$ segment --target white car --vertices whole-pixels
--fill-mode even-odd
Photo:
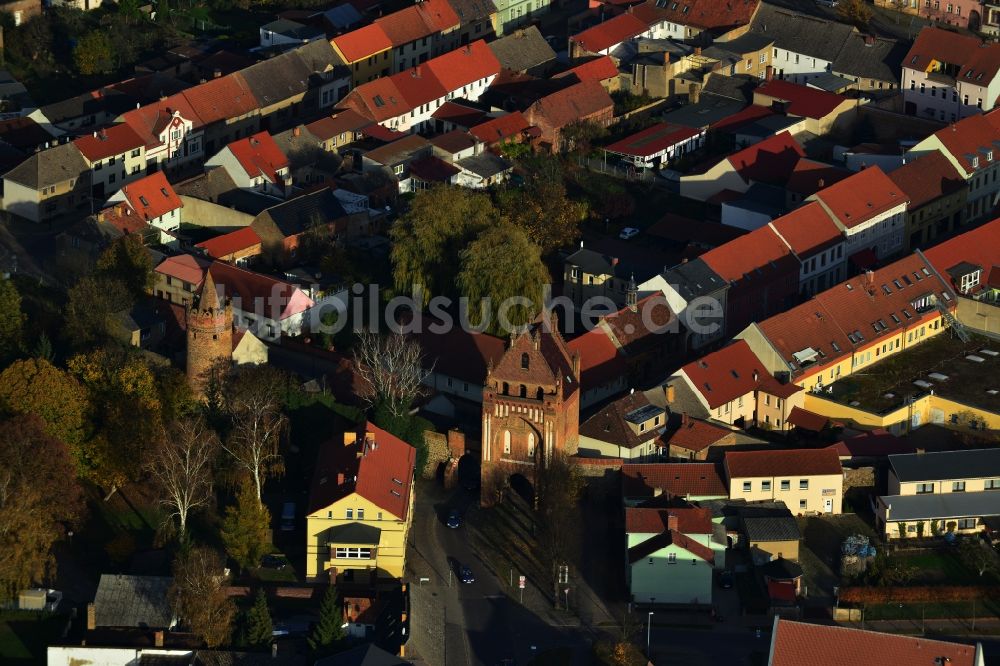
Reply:
[[[620,233],[619,238],[623,240],[628,240],[633,238],[640,233],[640,229],[629,227],[625,227]]]

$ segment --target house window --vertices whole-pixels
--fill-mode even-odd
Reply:
[[[932,494],[934,491],[934,483],[921,483],[916,485],[916,494]]]
[[[958,529],[974,529],[977,524],[977,518],[966,518],[958,521]]]
[[[908,525],[906,529],[908,534],[909,533],[916,533],[917,529],[915,525]]]
[[[346,519],[351,520],[353,520],[353,509],[346,509]]]
[[[393,170],[395,175],[402,175],[404,170],[404,165],[402,164],[397,164],[399,165],[395,165]]]
[[[335,550],[335,557],[338,559],[371,559],[371,548],[369,547],[364,548],[358,547],[337,547]]]
[[[761,53],[760,56],[759,62],[762,64],[766,63],[767,58],[767,54],[765,53]]]
[[[750,481],[746,481],[744,482],[743,483],[743,492],[751,492],[752,488],[752,484]]]
[[[780,483],[780,490],[785,491],[789,491],[790,489],[790,480],[782,480]]]
[[[989,479],[984,482],[984,490],[995,490],[1000,489],[1000,479]]]
[[[799,501],[799,509],[803,510],[807,509],[807,500],[803,499],[802,499],[800,500]]]
[[[360,520],[364,520],[364,509],[360,507],[357,511],[357,519]]]
[[[676,555],[675,553],[668,553],[667,558],[668,565],[669,564],[676,564],[677,560]]]
[[[799,482],[799,489],[802,490],[808,490],[809,486],[809,480],[807,479],[800,479]]]
[[[769,480],[765,480],[767,481],[762,481],[761,486],[762,491],[766,492],[770,492],[771,490],[772,482]]]
[[[509,454],[511,451],[511,436],[509,431],[505,430],[503,436],[503,450],[505,454]]]
[[[746,62],[745,69],[748,71],[752,69],[753,63],[752,59],[748,59]]]
[[[981,270],[978,270],[961,276],[960,289],[962,293],[966,293],[980,283],[981,275]]]
[[[952,492],[965,492],[966,488],[966,481],[956,481],[952,483]]]

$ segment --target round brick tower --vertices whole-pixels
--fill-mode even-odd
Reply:
[[[210,272],[208,272],[198,295],[188,307],[186,312],[187,332],[187,363],[186,372],[188,380],[197,395],[201,395],[210,370],[219,360],[230,360],[232,356],[233,313],[231,304],[227,298],[224,303],[220,302],[216,286]]]

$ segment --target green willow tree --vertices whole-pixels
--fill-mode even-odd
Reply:
[[[469,322],[476,326],[489,322],[485,330],[496,335],[508,335],[519,327],[532,321],[541,309],[543,302],[543,286],[551,281],[541,257],[540,248],[529,240],[521,229],[508,225],[493,227],[482,234],[461,253],[461,269],[457,281],[462,293],[469,301]]]
[[[393,248],[392,257],[394,282],[398,293],[411,293],[418,284],[423,288],[421,305],[425,306],[434,295],[455,295],[454,284],[456,270],[463,249],[485,230],[495,226],[499,220],[498,212],[486,194],[460,188],[440,186],[419,192],[414,198],[409,209],[394,225],[392,231]]]

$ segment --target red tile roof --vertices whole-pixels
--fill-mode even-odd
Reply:
[[[783,183],[793,171],[799,159],[805,156],[805,152],[788,131],[784,131],[730,155],[727,160],[746,182],[755,181],[770,183]]]
[[[451,326],[446,328],[444,333],[433,333],[430,329],[432,324],[442,325],[440,321],[424,316],[423,324],[414,335],[423,350],[423,360],[428,367],[432,364],[435,373],[482,386],[485,382],[488,365],[495,365],[504,354],[506,347],[505,339],[484,333],[465,332],[460,326]]]
[[[410,504],[415,458],[415,448],[369,422],[354,444],[346,445],[332,440],[324,444],[319,454],[310,494],[309,513],[323,510],[339,500],[354,493],[374,504],[399,520],[406,520]]]
[[[109,224],[125,234],[136,233],[144,231],[149,225],[147,221],[140,215],[126,202],[119,202],[114,205],[106,208],[100,211],[100,217]]]
[[[124,122],[75,139],[74,143],[87,160],[93,163],[99,160],[125,153],[144,146],[145,142],[134,129]]]
[[[604,81],[617,77],[619,73],[618,69],[614,61],[607,54],[590,60],[550,77],[554,79],[562,78],[568,76],[574,76],[580,81],[590,80],[597,81]]]
[[[248,137],[234,141],[227,146],[251,180],[261,174],[270,182],[276,184],[283,180],[276,172],[281,169],[287,169],[289,165],[288,157],[283,153],[271,135],[266,130]]]
[[[776,115],[774,111],[767,107],[756,105],[750,105],[733,114],[722,119],[711,125],[712,129],[719,132],[726,131],[732,132],[744,126],[757,121],[763,118]]]
[[[606,147],[607,151],[625,155],[645,157],[654,155],[699,135],[701,130],[693,128],[661,122],[612,144]]]
[[[653,498],[657,489],[672,496],[683,497],[691,496],[702,497],[727,497],[728,492],[715,463],[653,463],[651,464],[624,464],[622,468],[623,486],[623,495],[628,498]]]
[[[744,340],[737,340],[731,344],[686,365],[681,369],[696,390],[701,394],[712,409],[752,392],[759,387],[762,380],[771,376]]]
[[[208,267],[211,263],[204,259],[187,254],[183,254],[166,258],[155,268],[155,272],[178,279],[186,283],[192,284],[195,288],[199,288],[203,280]]]
[[[770,226],[764,226],[736,239],[712,249],[701,255],[701,259],[722,278],[731,282],[735,282],[745,279],[752,279],[760,275],[768,275],[777,270],[783,270],[789,262],[798,263],[788,246]]]
[[[469,132],[488,145],[505,141],[517,136],[529,127],[529,123],[520,111],[516,111],[496,118],[490,119],[471,128]]]
[[[436,120],[453,123],[461,127],[470,128],[481,122],[485,118],[487,117],[485,112],[477,108],[466,106],[450,101],[443,104],[433,113],[431,117]]]
[[[760,103],[759,96],[768,98],[763,105],[767,106],[773,100],[787,102],[786,110],[788,114],[814,119],[822,119],[832,113],[842,104],[852,101],[845,97],[840,95],[779,79],[774,79],[766,82],[754,90],[754,98],[756,103]]]
[[[191,121],[195,129],[204,126],[203,122],[182,94],[175,94],[164,100],[129,111],[122,115],[122,120],[134,129],[144,140],[147,148],[161,145],[159,135],[172,120],[174,113],[178,113],[182,119]]]
[[[961,81],[967,81],[984,87],[989,85],[1000,69],[1000,44],[992,43],[985,43],[979,38],[933,27],[925,27],[919,34],[903,61],[903,67],[923,72],[931,72],[935,62],[954,65],[958,65],[960,69],[956,78]]]
[[[669,518],[673,516],[676,520],[676,530],[684,534],[712,534],[712,511],[704,508],[680,508],[668,509],[627,507],[625,511],[626,533],[650,533],[657,534],[667,531]]]
[[[937,131],[934,135],[961,166],[968,175],[990,167],[1000,158],[1000,150],[992,144],[1000,135],[1000,113],[994,112],[985,115],[976,115],[970,116]],[[986,158],[992,153],[992,161]],[[972,166],[974,158],[977,166]]]
[[[901,635],[881,633],[833,625],[817,625],[779,619],[772,640],[770,666],[843,666],[847,664],[877,664],[881,666],[934,666],[941,663],[950,666],[976,666],[976,646]]]
[[[350,109],[345,109],[336,112],[334,115],[318,120],[306,125],[306,129],[316,137],[325,141],[348,132],[352,133],[372,124],[370,119],[366,118],[354,110]]]
[[[939,151],[932,151],[906,163],[888,174],[890,178],[909,200],[908,210],[913,210],[947,195],[955,193],[966,186],[965,180],[946,156]]]
[[[501,68],[499,61],[484,40],[478,40],[469,44],[427,61],[426,65],[447,91],[456,91],[476,81],[497,75]]]
[[[628,551],[629,564],[634,563],[670,545],[675,545],[710,563],[714,561],[714,553],[711,549],[676,531],[669,531],[660,534],[642,543],[632,547]]]
[[[635,37],[649,30],[649,26],[645,23],[629,13],[623,13],[570,37],[570,41],[578,43],[585,50],[592,53],[597,53],[611,48],[627,40]]]
[[[409,165],[409,169],[411,174],[421,180],[431,182],[447,183],[451,182],[451,178],[459,173],[460,169],[436,156],[430,155],[413,161]]]
[[[733,0],[725,3],[714,0],[686,0],[661,4],[648,0],[645,4],[632,9],[633,13],[642,17],[649,25],[666,20],[684,26],[690,26],[702,29],[719,31],[749,24],[757,9],[760,0]]]
[[[417,4],[409,6],[376,19],[374,23],[380,26],[393,45],[397,47],[406,45],[410,43],[459,26],[461,21],[446,0],[424,0]]]
[[[599,325],[608,335],[617,347],[626,355],[635,356],[650,348],[663,346],[663,335],[673,333],[676,318],[662,292],[658,291],[637,300],[635,310],[626,307],[602,317]]]
[[[829,449],[798,449],[790,450],[727,451],[725,455],[725,467],[730,479],[789,476],[842,475],[842,467],[837,453]]]
[[[396,76],[381,77],[356,87],[342,100],[342,104],[350,106],[360,114],[378,123],[407,113],[414,107],[403,95],[395,83]]]
[[[580,354],[581,375],[580,381],[584,391],[610,383],[627,372],[627,365],[615,345],[601,328],[595,328],[568,342],[567,347],[572,351]]]
[[[252,227],[248,226],[202,242],[194,246],[201,249],[211,258],[225,257],[252,247],[261,244],[261,239]]]
[[[856,173],[847,178],[816,193],[816,197],[840,225],[849,229],[864,223],[872,218],[908,201],[908,196],[877,166],[872,166]]]
[[[869,279],[863,275],[852,278],[815,296],[806,302],[756,324],[789,366],[794,376],[814,374],[854,353],[877,344],[882,339],[898,335],[901,330],[917,327],[939,314],[936,309],[918,314],[911,303],[919,297],[932,293],[940,297],[947,286],[937,278],[919,255],[913,254],[875,271]],[[809,349],[819,354],[816,360],[799,363],[793,355]]]
[[[182,208],[183,204],[166,177],[163,172],[156,172],[131,183],[124,185],[121,190],[129,204],[147,221],[161,217],[171,211]]]
[[[335,37],[330,41],[343,56],[349,65],[356,62],[389,49],[393,46],[391,40],[380,25],[374,23]]]
[[[840,457],[859,457],[882,456],[904,453],[912,453],[916,451],[916,446],[894,435],[883,429],[877,429],[872,431],[864,432],[826,447],[837,452]]]
[[[991,275],[1000,265],[1000,219],[996,219],[984,225],[938,244],[923,252],[925,257],[942,277],[957,291],[960,286],[947,271],[964,261],[982,268],[981,282],[986,283]]]
[[[688,451],[699,452],[715,444],[724,438],[733,434],[733,431],[704,421],[685,417],[679,428],[663,438],[664,444],[668,446],[675,446]]]
[[[613,108],[614,102],[600,83],[595,81],[583,81],[548,95],[536,101],[528,110],[528,119],[533,118],[536,114],[546,118],[552,127],[561,128],[571,123],[597,114],[604,110]]]
[[[818,191],[836,183],[851,175],[851,171],[805,158],[801,158],[796,164],[785,185],[785,189],[805,197],[814,194]]]
[[[819,432],[823,430],[831,420],[829,418],[804,409],[797,406],[794,406],[788,416],[787,422],[794,426],[815,432]]]
[[[843,234],[820,204],[813,201],[774,220],[771,225],[778,234],[791,248],[794,253],[803,261],[807,258],[832,246],[843,240]]]
[[[393,81],[396,87],[411,108],[416,108],[422,105],[447,96],[449,91],[431,70],[428,63],[418,65],[393,76]]]
[[[301,290],[296,286],[284,281],[219,261],[214,261],[209,270],[214,281],[227,297],[239,300],[239,308],[247,311],[260,309],[260,315],[276,320],[282,320],[304,311],[313,306],[313,301]]]
[[[242,75],[235,73],[196,85],[180,93],[195,112],[203,125],[209,124],[254,113],[260,105]]]

